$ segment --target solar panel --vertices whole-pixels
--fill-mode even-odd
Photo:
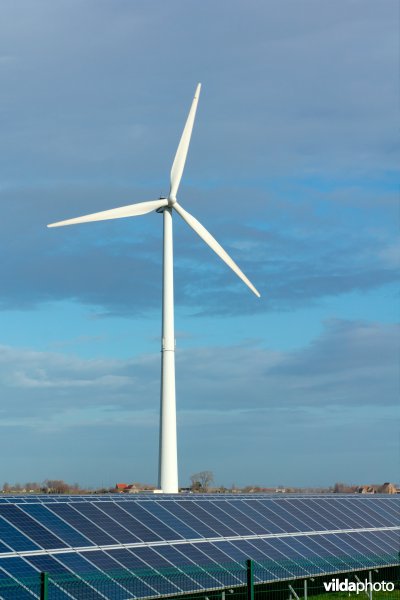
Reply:
[[[39,572],[46,571],[59,582],[54,597],[64,599],[89,597],[110,598],[150,597],[160,595],[172,595],[244,584],[246,575],[244,567],[247,558],[254,560],[256,582],[267,582],[399,564],[400,525],[398,520],[400,498],[384,496],[314,495],[143,495],[131,495],[79,496],[41,496],[2,497],[0,505],[0,598],[3,581],[17,581],[21,586],[21,599],[26,595],[25,581],[29,578],[37,579]],[[66,575],[80,580],[80,588],[66,587]]]

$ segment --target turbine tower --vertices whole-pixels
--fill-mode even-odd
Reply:
[[[170,189],[168,197],[134,204],[53,223],[47,227],[55,227],[141,215],[154,211],[163,212],[163,287],[162,296],[161,387],[160,414],[159,465],[158,486],[163,493],[178,493],[177,437],[176,428],[175,362],[174,310],[172,212],[176,211],[182,218],[200,237],[236,274],[250,289],[257,297],[261,297],[258,291],[212,235],[189,213],[177,202],[177,195],[185,164],[194,122],[201,86],[200,82],[197,87],[171,170],[170,179]]]

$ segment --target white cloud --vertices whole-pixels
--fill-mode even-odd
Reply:
[[[358,407],[370,405],[390,406],[397,402],[396,387],[398,344],[396,327],[389,325],[340,321],[327,322],[324,333],[307,347],[291,352],[274,352],[250,343],[234,347],[188,348],[177,353],[177,380],[179,408],[185,419],[195,418],[199,423],[223,415],[240,420],[245,413],[255,411],[288,411],[299,410],[317,414],[325,407]],[[3,413],[7,421],[24,412],[34,421],[39,418],[70,427],[73,420],[89,423],[91,418],[97,423],[122,424],[125,417],[135,420],[135,413],[140,415],[144,408],[155,416],[158,411],[159,357],[146,355],[130,360],[86,360],[61,354],[40,352],[3,347],[0,351],[0,395],[4,398]]]
[[[188,348],[177,353],[177,397],[180,465],[184,477],[202,468],[209,468],[227,483],[269,482],[299,484],[331,483],[338,479],[376,478],[395,479],[394,467],[397,450],[394,430],[398,399],[398,327],[386,324],[334,320],[327,323],[323,332],[309,345],[292,352],[274,352],[251,342],[233,347]],[[37,472],[36,467],[15,467],[28,446],[44,479],[53,467],[61,477],[68,472],[73,480],[84,478],[94,481],[107,465],[110,472],[135,472],[133,479],[151,480],[156,470],[159,408],[159,356],[144,356],[129,360],[88,360],[55,353],[37,352],[2,346],[0,354],[0,375],[1,417],[0,454],[10,456],[10,470]],[[313,472],[295,467],[294,456],[298,463],[313,465]],[[363,447],[368,439],[368,470]],[[274,457],[265,462],[264,453]],[[320,463],[315,459],[317,446]]]

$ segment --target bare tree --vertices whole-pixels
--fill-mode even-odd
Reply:
[[[64,494],[68,492],[70,486],[62,480],[48,480],[48,479],[44,481],[44,486],[46,489],[47,493],[51,493]]]
[[[203,471],[194,474],[190,477],[192,484],[192,490],[195,491],[207,492],[210,485],[214,480],[214,477],[212,471]]]

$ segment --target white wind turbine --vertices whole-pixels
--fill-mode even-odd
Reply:
[[[170,177],[170,189],[168,197],[134,204],[62,221],[47,225],[53,227],[142,215],[154,211],[163,212],[163,291],[162,314],[162,343],[160,425],[159,458],[159,474],[158,485],[161,492],[168,493],[178,493],[178,487],[175,380],[175,348],[174,323],[173,265],[172,211],[175,210],[183,219],[202,239],[237,275],[252,291],[256,296],[261,297],[258,291],[212,235],[190,214],[178,203],[176,197],[184,168],[194,122],[201,85],[198,84],[172,167]]]

